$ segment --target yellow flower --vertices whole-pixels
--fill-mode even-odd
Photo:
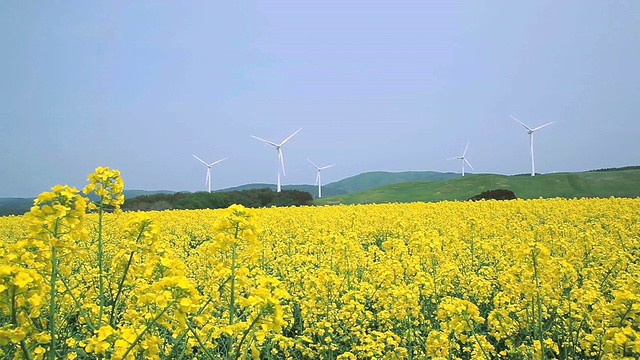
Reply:
[[[37,334],[34,337],[37,342],[41,344],[46,344],[50,342],[51,341],[51,337],[49,333],[47,332],[41,332]]]
[[[16,343],[20,342],[22,340],[26,337],[26,332],[21,328],[15,328],[17,329],[7,331],[7,335],[11,342]]]
[[[14,279],[13,284],[17,286],[18,287],[22,288],[26,287],[29,283],[33,282],[34,280],[30,275],[30,274],[25,271],[21,271],[16,274],[16,275]]]
[[[100,328],[97,332],[97,337],[98,341],[103,341],[115,332],[113,328],[109,325],[107,325],[100,327]]]

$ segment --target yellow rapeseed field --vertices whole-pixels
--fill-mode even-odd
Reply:
[[[82,192],[62,185],[40,195],[31,211],[23,216],[0,217],[0,358],[49,359],[429,359],[637,359],[640,355],[640,199],[560,199],[249,209],[238,206],[217,210],[121,213],[123,181],[118,170],[97,167]],[[83,194],[93,193],[101,199],[93,204]]]

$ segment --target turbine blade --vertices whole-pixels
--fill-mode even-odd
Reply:
[[[463,155],[462,156],[466,155],[467,150],[469,146],[470,142],[468,142],[463,152]]]
[[[319,182],[320,174],[319,170],[316,177],[315,185],[317,186]]]
[[[470,163],[465,157],[463,160],[464,161],[465,161],[467,165],[469,165],[470,168],[473,169],[473,167]]]
[[[278,148],[278,157],[282,167],[283,175],[284,176],[286,176],[286,174],[284,162],[283,154],[280,148]]]
[[[207,166],[209,166],[209,164],[208,164],[204,161],[195,155],[192,156]]]
[[[224,158],[219,160],[218,160],[208,165],[211,166],[215,165],[227,159],[227,157]]]
[[[312,165],[318,169],[319,169],[319,167],[309,159],[307,159]]]
[[[267,143],[275,147],[278,147],[279,145],[275,143],[268,140],[263,139],[253,135],[250,136],[252,137],[259,140]]]
[[[554,123],[555,121],[551,122],[550,122],[546,124],[539,126],[531,130],[536,131],[538,130]]]
[[[299,129],[284,140],[279,144],[278,145],[278,146],[282,146],[283,145],[288,141],[295,135],[303,129],[301,128]]]
[[[532,131],[534,130],[532,129],[528,126],[513,116],[511,114],[510,117],[525,127],[527,130]]]
[[[461,156],[457,156],[459,157],[455,157],[447,158],[447,160],[451,160],[462,159],[464,158]]]
[[[207,170],[207,173],[205,181],[205,185],[208,185],[210,181],[211,173],[209,167]]]
[[[335,164],[330,164],[332,165],[328,165],[323,167],[318,168],[318,170],[322,170],[335,166]]]

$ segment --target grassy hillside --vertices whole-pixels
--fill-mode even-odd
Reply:
[[[640,170],[625,170],[620,171],[585,172],[581,173],[562,173],[539,175],[534,177],[528,176],[510,176],[487,174],[470,175],[444,181],[416,181],[394,184],[380,187],[366,191],[337,196],[325,197],[314,201],[319,204],[343,203],[350,204],[376,202],[401,202],[424,201],[457,200],[465,200],[486,190],[497,189],[507,189],[513,191],[517,197],[526,199],[537,198],[563,197],[567,198],[580,197],[640,197]]]
[[[276,184],[254,183],[252,184],[247,184],[239,186],[217,190],[215,192],[227,192],[247,190],[267,188],[276,191]],[[303,184],[299,185],[282,185],[282,190],[295,190],[304,191],[310,193],[313,197],[317,196],[318,191],[317,186],[313,185],[308,185]],[[330,189],[323,185],[322,192],[323,190],[323,195],[328,196],[345,194],[346,192],[339,189]]]
[[[375,171],[360,174],[338,181],[326,184],[322,188],[323,196],[329,196],[345,194],[362,191],[386,185],[410,181],[425,180],[437,181],[455,178],[461,175],[454,173],[445,173],[430,171],[416,171],[394,172]],[[254,183],[218,190],[217,191],[225,192],[263,188],[276,189],[276,184]],[[313,185],[283,185],[281,189],[292,190],[297,190],[309,192],[313,197],[317,196],[317,186]]]
[[[323,187],[323,194],[329,195],[329,190],[339,190],[345,193],[350,193],[362,191],[387,185],[411,181],[438,181],[451,179],[461,176],[456,173],[446,173],[430,171],[417,171],[391,172],[375,171],[364,173],[335,182],[327,184]]]

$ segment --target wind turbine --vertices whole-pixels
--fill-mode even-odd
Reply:
[[[280,168],[281,166],[283,176],[286,176],[285,167],[283,156],[282,152],[281,147],[302,129],[301,128],[289,136],[280,143],[278,144],[258,137],[253,135],[250,135],[254,138],[267,143],[268,144],[275,147],[277,152],[278,162],[277,169],[278,167],[277,176],[277,192],[281,192]]]
[[[472,166],[466,158],[465,156],[470,142],[468,142],[461,156],[449,158],[448,160],[458,159],[461,160],[461,167],[462,165],[461,175],[464,176],[465,172],[465,162],[472,170],[473,168]]]
[[[321,171],[323,170],[331,167],[335,165],[333,164],[321,167],[318,166],[309,159],[307,159],[317,170],[316,184],[318,187],[318,198],[321,198]]]
[[[531,176],[535,176],[534,161],[534,148],[533,144],[534,132],[538,130],[554,123],[555,121],[539,126],[535,128],[531,128],[513,116],[509,116],[513,119],[525,127],[528,131],[528,132],[530,139],[530,143],[531,165]]]
[[[209,164],[195,155],[192,156],[204,164],[207,168],[207,173],[205,183],[205,185],[208,185],[208,192],[211,193],[211,167],[227,159],[226,157],[222,159],[213,162]]]

